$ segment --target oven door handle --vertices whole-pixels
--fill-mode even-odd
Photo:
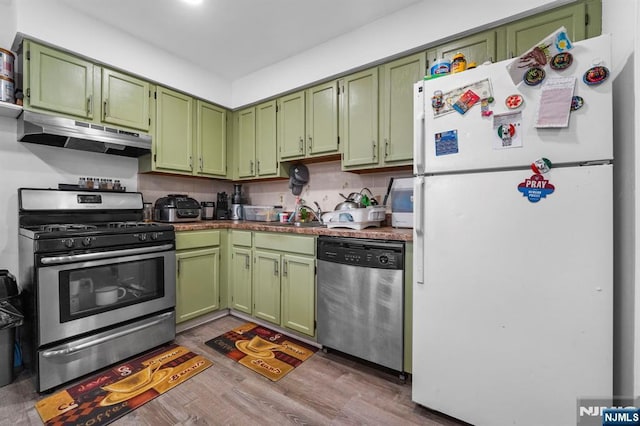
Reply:
[[[135,255],[165,251],[173,249],[173,244],[164,244],[164,245],[148,247],[127,249],[103,252],[89,253],[73,255],[63,256],[46,257],[41,259],[40,262],[44,265],[61,264],[78,262],[95,260],[109,258]]]
[[[165,321],[173,315],[173,312],[167,312],[157,317],[154,321],[147,323],[115,333],[104,336],[87,342],[57,350],[50,350],[42,352],[42,357],[49,358],[59,356],[69,355],[112,340],[149,328]]]

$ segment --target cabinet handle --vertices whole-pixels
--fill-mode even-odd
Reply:
[[[199,167],[201,172],[203,172],[203,158],[201,157],[199,158],[199,162],[200,166]]]
[[[372,140],[372,160],[375,160],[376,158],[376,145],[377,145],[375,140]]]
[[[189,167],[192,171],[193,169],[193,163],[192,156],[189,156]]]
[[[260,174],[260,160],[257,160],[257,174]]]
[[[252,160],[250,160],[250,173],[253,174],[254,174],[254,161]]]
[[[300,152],[303,152],[304,148],[304,142],[303,137],[300,137],[299,140],[299,148]]]
[[[309,145],[308,146],[309,152],[311,152],[312,146],[312,137],[313,136],[309,135],[308,136]]]
[[[108,100],[105,100],[103,104],[104,108],[103,112],[104,116],[103,118],[104,118],[105,120],[108,115]]]
[[[88,97],[87,104],[87,112],[89,116],[92,116],[93,94]]]
[[[249,270],[250,268],[250,260],[249,255],[246,255],[245,258],[246,259],[245,262],[245,269]]]
[[[278,261],[274,261],[274,275],[277,276],[279,275]]]
[[[288,273],[288,263],[286,260],[284,263],[283,261],[283,266],[282,275],[286,277]]]
[[[386,137],[384,141],[385,143],[385,147],[384,154],[385,160],[388,156],[388,153],[389,141]]]
[[[180,273],[180,268],[181,270],[180,266],[181,262],[179,258],[177,261],[177,274],[179,277]]]

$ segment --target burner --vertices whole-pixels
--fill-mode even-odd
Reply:
[[[85,230],[93,230],[98,228],[94,225],[82,224],[49,224],[40,226],[40,230],[46,232],[66,231]]]
[[[133,221],[131,222],[110,222],[106,224],[107,229],[108,228],[128,228],[143,227],[153,226],[157,225],[153,223],[141,222]]]

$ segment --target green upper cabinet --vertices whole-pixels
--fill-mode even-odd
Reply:
[[[153,144],[155,164],[157,169],[184,172],[191,174],[193,170],[193,121],[194,101],[191,97],[164,87],[158,86],[156,90],[156,107],[155,130],[153,136]]]
[[[338,153],[339,149],[338,128],[338,81],[333,81],[315,86],[306,90],[306,127],[307,139],[306,143],[307,151],[307,156],[319,156]]]
[[[256,129],[255,108],[251,107],[238,112],[237,117],[238,122],[237,131],[238,142],[237,147],[238,157],[237,161],[238,173],[238,177],[243,178],[250,177],[254,177],[256,173],[255,170]]]
[[[278,151],[280,160],[289,160],[303,158],[305,155],[305,92],[301,91],[279,98],[277,101],[278,126],[277,133]]]
[[[459,39],[453,41],[427,50],[427,67],[430,68],[437,60],[446,59],[451,60],[454,55],[458,52],[464,54],[468,63],[473,61],[479,65],[486,61],[496,62],[500,56],[498,53],[498,40],[503,38],[500,35],[503,30],[489,30]],[[427,69],[424,74],[428,74]]]
[[[269,177],[278,175],[277,143],[276,106],[276,101],[269,101],[256,106],[256,132],[255,136],[256,144],[256,177]]]
[[[378,154],[378,68],[373,68],[344,77],[341,81],[341,91],[340,140],[344,141],[342,165],[345,169],[378,164],[379,159]]]
[[[25,60],[23,65],[25,100],[25,109],[41,110],[95,123],[112,125],[125,128],[148,132],[150,127],[150,82],[94,64],[82,58],[25,39],[22,47]]]
[[[226,163],[227,159],[226,146],[227,111],[220,107],[198,100],[196,102],[196,123],[195,148],[198,160],[197,162],[196,173],[201,176],[222,177],[226,177],[227,169]]]
[[[566,27],[570,40],[575,41],[584,40],[587,36],[587,28],[588,22],[593,18],[587,18],[587,7],[585,2],[580,2],[559,8],[512,23],[505,26],[506,34],[506,50],[508,58],[517,56],[525,52],[562,26]],[[594,14],[598,8],[594,6]],[[598,14],[598,21],[601,19]]]
[[[288,328],[314,337],[315,331],[314,323],[315,319],[315,257],[284,254],[282,260],[282,279],[281,283],[282,301],[282,325]]]
[[[104,68],[102,70],[102,100],[101,104],[102,118],[103,122],[126,127],[142,130],[146,132],[149,131],[150,121],[150,83],[146,81],[115,71]]]
[[[406,164],[411,164],[413,157],[413,87],[416,82],[422,79],[425,73],[425,53],[423,52],[388,63],[380,67],[381,79],[381,92],[380,103],[381,115],[380,132],[381,136],[380,155],[382,165],[387,166]]]
[[[25,109],[40,109],[69,115],[89,120],[93,120],[94,112],[94,67],[92,63],[69,54],[65,53],[25,40],[23,46],[25,60],[23,65],[24,77]]]

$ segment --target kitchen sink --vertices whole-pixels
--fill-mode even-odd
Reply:
[[[314,221],[310,222],[286,222],[284,223],[280,222],[271,223],[269,224],[273,226],[294,227],[326,227],[326,224],[324,224],[318,221]]]

